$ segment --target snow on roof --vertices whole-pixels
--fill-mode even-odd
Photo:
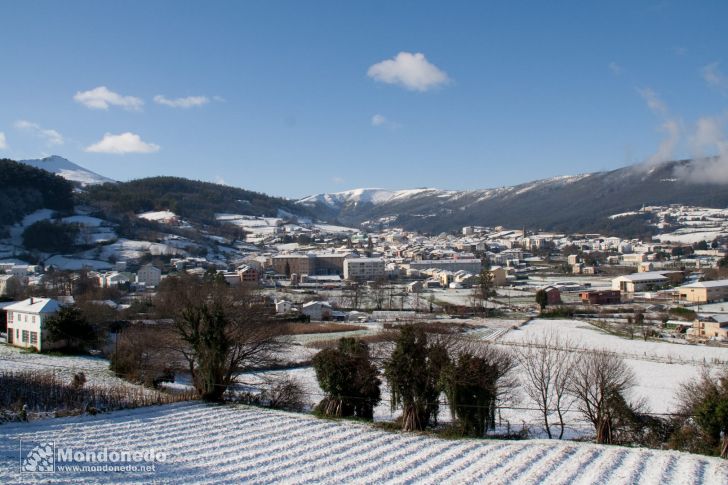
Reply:
[[[302,305],[302,308],[306,308],[311,307],[317,305],[319,305],[327,307],[331,307],[331,305],[329,302],[319,301],[312,301]]]
[[[636,273],[628,275],[621,276],[616,279],[632,281],[638,281],[661,280],[666,280],[669,278],[660,272],[644,272],[640,273]]]
[[[38,314],[45,313],[51,313],[55,312],[60,308],[60,304],[56,300],[48,298],[40,298],[32,297],[25,300],[9,305],[4,309],[7,311],[12,311],[32,313]]]
[[[681,286],[680,288],[709,288],[724,287],[728,286],[728,278],[723,280],[707,281],[697,282],[686,285]]]
[[[348,263],[357,262],[361,263],[374,262],[383,262],[383,258],[373,258],[362,257],[358,258],[347,258],[345,261]]]

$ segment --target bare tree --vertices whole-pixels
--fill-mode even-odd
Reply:
[[[539,338],[526,342],[525,346],[517,350],[517,360],[522,369],[521,378],[522,388],[530,400],[536,404],[542,416],[544,428],[549,438],[553,437],[551,427],[557,425],[552,422],[556,420],[559,430],[557,439],[562,439],[565,431],[565,415],[572,407],[574,400],[567,390],[573,376],[575,355],[571,349],[573,346],[569,340],[562,339],[558,334],[548,333]]]
[[[232,288],[220,281],[203,281],[192,277],[169,283],[178,302],[177,309],[174,313],[174,322],[177,338],[174,346],[186,362],[194,384],[201,398],[210,401],[220,401],[226,390],[237,381],[239,374],[245,371],[270,365],[275,362],[275,352],[283,345],[278,339],[282,329],[281,325],[271,321],[271,310],[265,304],[265,300],[249,287]],[[163,287],[159,292],[163,294],[171,290]],[[170,294],[164,301],[169,302]]]
[[[620,357],[607,351],[602,350],[580,354],[573,367],[573,375],[568,385],[569,391],[575,398],[577,408],[594,426],[596,433],[596,443],[613,443],[616,422],[622,409],[626,407],[625,396],[635,384],[635,377],[633,372]]]
[[[386,290],[385,282],[383,279],[379,279],[372,284],[370,288],[372,295],[372,299],[375,306],[376,310],[382,310],[387,295]]]

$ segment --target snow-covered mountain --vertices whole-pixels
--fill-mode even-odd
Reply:
[[[660,205],[681,204],[706,207],[725,208],[728,204],[728,185],[718,179],[707,182],[686,175],[703,173],[706,163],[709,167],[713,159],[666,162],[652,167],[630,166],[611,171],[549,178],[509,187],[456,191],[433,189],[392,190],[380,189],[358,189],[341,192],[314,195],[298,200],[297,204],[305,207],[322,219],[350,226],[362,224],[373,227],[384,226],[395,226],[427,232],[451,231],[469,225],[519,227],[526,226],[531,229],[543,229],[562,232],[587,231],[595,232],[615,230],[614,225],[643,226],[649,222],[646,217],[635,217],[617,221],[608,219],[610,215],[639,209],[644,205]]]
[[[360,188],[341,192],[318,194],[306,197],[298,201],[299,204],[306,206],[315,206],[319,204],[323,204],[335,209],[340,209],[347,205],[372,204],[376,205],[396,200],[404,200],[415,195],[427,193],[432,194],[447,194],[452,192],[432,188],[428,188],[397,190],[391,190],[375,188]]]
[[[70,181],[77,182],[83,186],[90,185],[101,184],[115,181],[86,169],[60,156],[54,155],[40,159],[22,160],[19,162],[54,173]]]

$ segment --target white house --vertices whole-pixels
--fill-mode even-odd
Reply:
[[[59,310],[60,305],[55,299],[32,297],[23,301],[6,306],[5,310],[7,314],[7,343],[20,347],[29,348],[33,347],[40,351],[50,347],[45,343],[46,337],[43,325],[44,321]]]
[[[310,321],[314,321],[329,320],[332,315],[332,309],[331,305],[327,302],[319,301],[312,301],[302,305],[301,313],[310,317]]]
[[[5,295],[11,292],[21,284],[17,277],[11,274],[10,275],[4,274],[0,274],[0,295]]]
[[[279,314],[285,314],[291,311],[295,308],[292,302],[285,300],[279,300],[275,302],[276,313]]]
[[[161,270],[157,268],[151,264],[147,264],[138,270],[136,279],[137,283],[143,283],[147,287],[154,287],[158,286],[161,280]]]

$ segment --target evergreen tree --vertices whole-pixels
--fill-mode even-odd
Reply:
[[[442,374],[441,383],[448,400],[452,414],[457,420],[463,434],[478,437],[483,436],[487,429],[494,429],[495,424],[497,389],[497,382],[502,372],[497,363],[491,363],[485,358],[476,356],[468,352],[462,352],[457,359],[446,366]]]
[[[68,306],[62,308],[54,315],[49,318],[44,322],[44,326],[47,331],[47,338],[52,342],[59,343],[63,343],[63,350],[74,352],[82,352],[95,343],[98,338],[94,329],[89,323],[79,309]]]
[[[429,342],[427,335],[421,327],[409,325],[401,329],[392,354],[384,365],[384,372],[391,390],[391,404],[393,412],[397,407],[402,407],[402,430],[408,431],[425,429],[432,421],[436,421],[439,408],[438,398],[441,392],[439,381],[441,372],[449,360],[446,347],[442,344]]]
[[[313,359],[313,364],[319,385],[326,395],[316,408],[317,412],[326,416],[343,417],[356,417],[372,421],[374,408],[381,401],[380,390],[381,381],[378,376],[378,371],[371,361],[368,345],[360,340],[352,338],[340,338],[337,348],[321,350]]]

